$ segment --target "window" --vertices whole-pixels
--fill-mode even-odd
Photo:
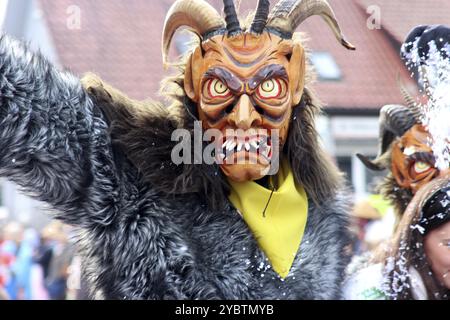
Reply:
[[[352,164],[352,158],[350,157],[338,157],[337,160],[337,164],[339,169],[345,174],[347,182],[349,182],[352,189],[353,191],[354,189],[354,188],[353,184],[351,184],[353,179]]]
[[[319,80],[324,81],[336,81],[341,80],[342,74],[340,69],[335,60],[331,54],[327,52],[313,52],[311,56],[311,60],[318,75]]]
[[[376,193],[377,188],[387,174],[386,171],[377,172],[379,171],[373,171],[365,167],[359,159],[354,156],[353,157],[347,156],[337,157],[337,164],[339,168],[345,175],[346,179],[350,186],[352,191],[353,191],[358,195],[362,195]],[[369,157],[373,159],[375,157]]]

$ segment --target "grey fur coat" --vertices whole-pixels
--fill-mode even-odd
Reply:
[[[26,46],[4,35],[0,40],[0,175],[14,181],[28,194],[47,203],[55,210],[55,217],[80,229],[80,249],[84,260],[83,269],[89,280],[93,298],[106,299],[337,299],[341,297],[341,285],[348,258],[344,249],[348,245],[347,226],[347,202],[344,197],[331,198],[319,207],[310,202],[308,223],[302,243],[289,276],[282,281],[273,270],[242,218],[229,203],[221,210],[211,210],[196,193],[167,198],[142,179],[142,170],[133,165],[114,147],[109,129],[109,121],[91,93],[82,86],[80,80],[69,73],[58,71],[40,55],[30,52]]]

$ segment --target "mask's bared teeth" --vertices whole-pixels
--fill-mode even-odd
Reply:
[[[259,144],[259,149],[263,151],[264,150],[267,148],[267,141],[263,140],[261,140]]]
[[[267,137],[263,136],[259,136],[258,139],[259,145],[266,145],[267,143]]]
[[[222,162],[225,158],[225,154],[222,154],[222,153],[218,155],[219,158]]]
[[[243,147],[243,143],[241,142],[238,143],[237,151],[240,152],[241,151]]]
[[[250,151],[250,145],[247,141],[245,144],[245,147],[246,151]]]
[[[227,149],[228,151],[228,147],[234,143],[234,139],[235,138],[231,137],[229,138],[225,141],[225,142],[222,147],[223,149]]]
[[[254,148],[255,149],[257,150],[259,147],[258,143],[254,140],[251,142],[251,144]]]
[[[267,148],[263,151],[265,152],[263,152],[266,157],[268,157],[270,153],[271,149],[270,145],[269,147],[268,145]]]
[[[234,150],[237,144],[237,143],[233,141],[229,144],[229,148],[231,148],[228,150]]]
[[[263,145],[265,146],[261,146],[259,150],[260,154],[265,155],[266,155],[267,150],[267,146]]]
[[[270,159],[265,155],[264,154],[260,154],[260,156],[264,158],[266,161],[270,163]]]

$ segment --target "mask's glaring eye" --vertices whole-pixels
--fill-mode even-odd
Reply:
[[[256,91],[258,98],[263,99],[274,99],[279,98],[282,94],[284,90],[284,83],[282,80],[276,79],[269,79],[260,84]]]
[[[231,96],[231,92],[225,83],[220,80],[216,78],[212,79],[208,79],[205,84],[204,86],[205,92],[210,99],[221,98],[226,98],[230,96]]]
[[[414,172],[415,170],[416,174],[420,174],[425,172],[431,169],[431,165],[425,162],[421,161],[416,161],[414,164]]]

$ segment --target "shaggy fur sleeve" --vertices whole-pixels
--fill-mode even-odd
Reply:
[[[42,55],[32,52],[23,44],[4,35],[0,39],[0,176],[5,177],[17,183],[28,194],[51,205],[56,210],[58,217],[69,223],[87,227],[95,223],[107,223],[113,210],[108,210],[107,206],[112,206],[116,190],[115,176],[107,125],[100,111],[96,108],[76,77],[67,72],[61,72],[54,68]],[[97,190],[102,190],[101,196]]]

